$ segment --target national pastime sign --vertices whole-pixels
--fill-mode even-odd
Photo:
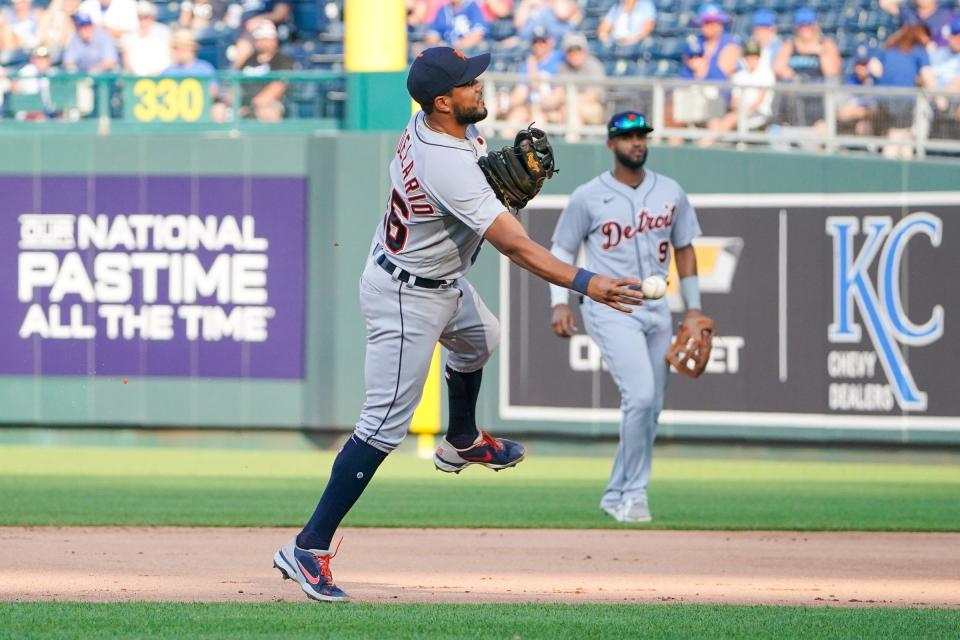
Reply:
[[[0,176],[0,243],[0,304],[0,374],[199,376],[297,379],[303,377],[305,266],[306,182],[303,178],[193,176]]]

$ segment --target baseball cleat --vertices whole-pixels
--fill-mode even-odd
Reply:
[[[601,507],[600,509],[616,521],[620,522],[622,515],[621,509],[622,505],[618,505],[612,506],[606,505]]]
[[[648,505],[646,497],[643,496],[636,499],[626,499],[620,508],[620,517],[619,521],[623,522],[646,523],[653,521]]]
[[[481,430],[478,438],[472,446],[466,449],[456,449],[444,437],[434,456],[434,464],[438,470],[450,473],[458,473],[469,465],[478,464],[497,471],[515,466],[525,458],[525,449],[522,444],[506,439],[494,438],[487,433]]]
[[[273,566],[280,571],[284,579],[290,579],[296,581],[307,596],[315,600],[329,602],[345,602],[350,597],[334,583],[329,564],[331,559],[336,556],[336,550],[333,554],[326,550],[309,550],[298,548],[295,537],[276,552],[273,561]]]

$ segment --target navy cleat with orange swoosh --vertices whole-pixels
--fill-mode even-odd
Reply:
[[[502,469],[513,467],[523,460],[525,456],[525,449],[522,444],[506,439],[492,437],[484,431],[480,431],[478,439],[468,449],[455,449],[445,437],[434,454],[434,464],[438,470],[450,473],[458,473],[466,467],[472,464],[479,464],[498,471]]]
[[[330,602],[346,602],[350,596],[334,584],[329,562],[336,554],[335,550],[332,554],[327,550],[310,550],[298,548],[295,537],[274,554],[274,565],[283,575],[284,579],[291,579],[297,582],[308,597],[315,600]]]

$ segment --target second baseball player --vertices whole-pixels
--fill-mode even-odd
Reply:
[[[614,167],[576,189],[563,211],[554,232],[551,252],[560,259],[573,264],[583,244],[586,268],[637,278],[668,277],[672,247],[675,251],[681,290],[689,318],[702,314],[695,253],[691,241],[701,234],[696,214],[682,188],[674,180],[645,168],[648,133],[653,130],[643,114],[630,111],[614,115],[608,123],[608,147],[613,154]],[[597,344],[620,392],[622,415],[618,445],[609,481],[600,503],[601,509],[620,522],[651,522],[647,491],[650,477],[653,445],[666,387],[668,368],[664,357],[671,343],[671,316],[666,298],[648,300],[633,314],[608,313],[602,306],[585,299],[581,310],[587,332]],[[570,337],[577,329],[566,289],[551,286],[552,330],[560,337]]]

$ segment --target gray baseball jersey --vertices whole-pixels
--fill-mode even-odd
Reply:
[[[701,233],[696,214],[683,190],[674,180],[647,169],[643,182],[635,189],[619,182],[608,171],[576,189],[561,215],[553,236],[553,252],[560,257],[574,259],[583,243],[586,269],[621,277],[668,276],[672,248],[686,247]],[[653,444],[667,383],[667,367],[664,359],[672,334],[669,308],[665,297],[658,300],[647,300],[631,314],[623,314],[586,298],[581,309],[586,330],[600,349],[609,370],[621,393],[621,411],[620,440],[608,484],[601,501],[601,508],[615,509],[629,501],[645,502],[651,467]],[[553,304],[567,301],[567,290],[552,286],[551,298]]]
[[[354,433],[366,443],[387,452],[399,445],[405,437],[414,412],[419,403],[437,342],[447,349],[446,365],[454,370],[469,373],[482,368],[499,342],[499,324],[465,276],[481,245],[483,233],[506,208],[496,199],[476,161],[487,148],[474,126],[468,127],[463,140],[429,129],[421,112],[412,118],[401,136],[390,166],[391,184],[385,215],[375,234],[373,250],[360,280],[360,301],[367,328],[365,362],[366,400]],[[396,273],[388,273],[375,261],[382,253],[398,267],[419,278],[451,281],[447,286],[427,288],[398,281]]]
[[[695,212],[682,188],[672,178],[647,170],[644,181],[636,190],[620,182],[607,171],[575,190],[561,215],[553,236],[553,244],[576,256],[581,244],[585,243],[585,265],[588,270],[622,277],[634,276],[642,279],[654,275],[666,278],[668,274],[672,247],[686,247],[701,233]],[[644,305],[666,305],[666,297],[656,301],[647,301]],[[554,294],[567,295],[568,290],[557,287]]]
[[[466,130],[466,139],[459,139],[429,128],[421,111],[413,116],[401,137],[390,165],[391,191],[384,220],[375,235],[375,242],[384,247],[393,263],[418,277],[440,280],[460,278],[466,274],[479,249],[483,235],[499,214],[507,209],[498,201],[477,163],[478,158],[486,154],[486,143],[472,124]]]

